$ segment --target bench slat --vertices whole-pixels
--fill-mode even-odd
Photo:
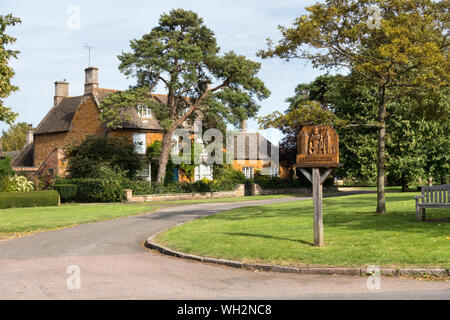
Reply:
[[[422,199],[421,203],[429,204],[440,203],[449,203],[450,197],[450,185],[446,184],[448,185],[436,186],[422,186],[421,191],[422,195]]]
[[[450,208],[450,204],[423,204],[419,203],[418,206],[420,208]]]

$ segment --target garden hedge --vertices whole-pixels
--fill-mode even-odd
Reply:
[[[75,184],[56,184],[52,186],[60,195],[62,200],[67,201],[69,201],[75,199],[77,194],[77,185]]]
[[[119,183],[121,181],[109,181],[101,179],[80,178],[68,179],[60,178],[56,180],[56,186],[61,185],[76,185],[76,195],[71,199],[80,202],[116,202],[121,201],[123,197],[124,189]]]
[[[60,197],[57,191],[53,190],[47,190],[43,191],[17,192],[0,192],[0,209],[9,208],[31,207],[40,206],[58,206],[60,203]]]

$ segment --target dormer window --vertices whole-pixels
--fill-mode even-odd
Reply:
[[[142,118],[150,118],[152,117],[151,113],[151,109],[147,106],[143,105],[138,105],[137,108],[138,115]]]

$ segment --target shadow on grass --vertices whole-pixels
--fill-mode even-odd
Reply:
[[[285,238],[272,236],[270,235],[253,234],[247,233],[221,232],[220,234],[228,235],[233,236],[239,236],[252,237],[261,238],[274,239],[288,241],[296,242],[304,244],[311,246],[314,246],[314,244],[310,242],[302,240]]]
[[[388,213],[383,215],[375,214],[376,198],[374,195],[365,195],[353,196],[346,198],[339,198],[328,199],[324,201],[324,224],[326,228],[332,228],[341,229],[344,224],[346,231],[390,231],[412,233],[425,233],[430,236],[436,236],[440,235],[447,230],[449,220],[448,216],[450,210],[436,209],[431,212],[427,212],[428,223],[417,222],[415,213],[414,202],[411,194],[403,194],[388,198]],[[312,201],[303,201],[279,205],[257,206],[246,207],[235,210],[231,212],[209,217],[207,219],[227,221],[254,220],[276,218],[281,220],[286,219],[313,219],[313,208]],[[405,202],[409,202],[411,204],[405,207]],[[441,226],[440,223],[446,223]]]

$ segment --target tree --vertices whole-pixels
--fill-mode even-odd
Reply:
[[[8,46],[13,44],[16,40],[16,39],[6,34],[5,31],[8,26],[13,26],[21,22],[20,18],[14,17],[10,14],[6,15],[0,15],[0,120],[11,125],[17,116],[17,114],[11,111],[11,108],[5,106],[3,100],[9,96],[14,91],[18,90],[18,87],[11,84],[11,79],[15,74],[13,69],[8,65],[10,58],[16,58],[20,51],[7,49]],[[3,152],[2,142],[0,140],[0,156],[2,156]]]
[[[325,124],[337,124],[339,120],[330,109],[330,101],[329,92],[334,85],[334,76],[326,76],[318,76],[314,81],[308,84],[303,83],[298,85],[295,90],[295,95],[286,99],[290,104],[287,110],[283,113],[276,111],[265,116],[259,117],[258,120],[261,129],[276,128],[280,130],[284,135],[279,145],[280,159],[280,163],[284,166],[289,167],[295,164],[297,151],[297,136],[304,125]]]
[[[297,85],[294,96],[287,99],[291,104],[284,114],[277,112],[259,118],[260,125],[264,128],[274,127],[282,130],[285,135],[280,143],[280,160],[288,166],[294,164],[297,151],[296,136],[304,124],[316,124],[325,123],[334,125],[340,137],[340,160],[345,166],[336,170],[336,175],[354,179],[367,184],[376,182],[377,138],[377,88],[373,85],[356,82],[353,74],[346,76],[320,76],[310,83]],[[388,105],[387,111],[391,116],[387,118],[386,165],[387,182],[401,184],[403,191],[407,191],[409,184],[418,182],[425,177],[431,176],[437,182],[446,183],[449,170],[450,144],[447,137],[448,133],[450,108],[448,104],[450,89],[447,88],[439,91],[398,99]],[[305,101],[316,108],[305,108]],[[439,121],[431,119],[436,117],[439,110]],[[327,116],[331,111],[332,115]],[[323,109],[318,108],[322,105]]]
[[[450,90],[446,88],[437,92],[422,94],[418,97],[406,97],[392,104],[388,110],[392,114],[389,118],[387,124],[389,131],[386,147],[388,155],[387,160],[387,173],[402,185],[402,191],[407,191],[409,183],[418,182],[421,178],[430,177],[437,183],[447,183],[450,166],[450,143],[448,136],[450,125],[449,113],[450,109],[448,102],[450,98]],[[410,112],[415,110],[420,111],[425,108],[429,110],[435,109],[445,111],[440,116],[439,120],[427,119],[430,115]]]
[[[72,178],[98,178],[101,174],[101,168],[105,166],[121,172],[125,172],[127,176],[131,178],[135,176],[138,171],[142,169],[143,165],[143,160],[141,156],[133,151],[135,147],[133,143],[124,138],[103,137],[93,136],[87,136],[80,144],[67,147],[67,156],[69,161],[67,170]]]
[[[146,105],[150,103],[150,98],[145,88],[133,88],[133,89],[121,91],[117,91],[105,97],[101,102],[99,106],[99,120],[106,126],[105,135],[106,137],[111,130],[122,128],[124,122],[132,120],[130,114],[126,112],[128,108],[133,108],[139,105]]]
[[[153,100],[148,103],[163,130],[162,146],[157,177],[158,183],[163,181],[169,156],[172,135],[182,124],[193,120],[198,114],[223,120],[236,126],[243,120],[254,116],[259,108],[257,101],[268,97],[270,93],[257,75],[261,65],[231,51],[221,56],[213,32],[205,26],[203,21],[195,12],[177,9],[160,16],[159,24],[141,38],[130,41],[131,52],[123,53],[118,57],[121,62],[119,69],[126,75],[137,79],[136,88],[144,89],[151,94],[160,84],[166,89],[167,101],[163,101],[158,95],[152,95]]]
[[[385,185],[386,134],[387,104],[399,97],[414,93],[435,90],[449,85],[449,72],[448,51],[450,43],[448,38],[449,18],[448,7],[446,1],[416,0],[398,0],[392,1],[370,0],[353,1],[327,0],[325,4],[317,3],[307,8],[308,14],[297,18],[291,28],[280,27],[282,38],[277,46],[273,47],[273,42],[269,39],[267,51],[258,52],[263,58],[278,57],[285,59],[299,58],[311,61],[314,67],[326,69],[345,68],[358,74],[360,81],[377,86],[378,117],[377,156],[377,213],[386,213],[384,185]]]
[[[24,146],[26,142],[26,136],[28,131],[28,127],[27,123],[23,122],[18,123],[10,126],[10,127],[7,131],[3,131],[0,140],[3,146],[4,151],[14,151],[21,150]]]

